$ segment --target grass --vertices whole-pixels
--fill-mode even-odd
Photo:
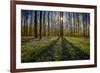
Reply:
[[[40,40],[38,39],[34,39],[30,41],[25,43],[26,42],[22,42],[21,51],[21,60],[23,63],[26,62],[37,62],[52,61],[57,61],[72,60],[80,60],[89,59],[89,51],[90,53],[89,44],[89,38],[84,38],[84,41],[83,38],[79,37],[81,38],[71,37],[65,37],[63,38],[54,37],[47,39],[48,38]]]
[[[49,45],[50,43],[54,43],[52,42],[58,38],[56,37],[53,38],[45,40],[33,40],[24,44],[23,43],[21,47],[21,51],[22,55],[21,53],[22,61],[23,62],[28,62],[35,61],[39,61],[40,57],[37,57],[40,55],[41,57],[41,54],[39,54],[45,50],[45,46]],[[37,60],[37,58],[38,58],[38,59]]]
[[[89,38],[85,37],[84,38],[82,37],[77,37],[79,38],[75,37],[77,38],[73,37],[66,37],[67,40],[71,42],[70,43],[74,44],[77,48],[78,47],[83,51],[89,54],[90,54],[90,42]]]

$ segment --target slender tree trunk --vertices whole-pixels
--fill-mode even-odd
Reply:
[[[30,34],[30,12],[28,12],[27,24],[27,36],[31,35]]]
[[[89,36],[89,30],[90,24],[89,15],[88,13],[87,19],[87,23],[88,29],[87,27],[88,38]]]
[[[40,32],[39,30],[40,34],[40,40],[42,37],[42,11],[40,11]]]
[[[75,12],[75,36],[77,36],[77,14]]]
[[[24,14],[22,17],[22,21],[21,24],[22,22],[21,27],[22,29],[21,30],[22,34],[21,32],[22,36],[25,36],[24,32],[25,34],[24,30],[24,26],[25,22],[24,24],[25,19],[24,18]],[[23,32],[22,33],[22,31],[23,31]]]
[[[25,27],[26,31],[25,29],[26,32],[26,37],[28,32],[27,27],[27,23],[28,25],[27,20],[27,16],[26,18],[25,22],[26,20]]]
[[[50,21],[49,17],[50,13],[48,11],[48,38],[50,35]]]
[[[46,30],[45,19],[45,12],[44,10],[43,21],[43,31],[44,29],[43,33],[45,37],[46,35]]]
[[[83,16],[83,35],[85,38],[85,27],[86,23],[85,18],[85,13]]]
[[[73,37],[73,33],[74,27],[73,29],[74,23],[74,16],[73,18],[74,13],[71,14],[72,16],[71,15],[72,19],[72,35]]]
[[[60,24],[60,35],[62,39],[63,37],[63,12],[60,12],[60,19],[61,17]]]
[[[85,37],[87,37],[87,14],[85,14]]]
[[[86,16],[86,37],[88,37],[88,22],[87,13]]]
[[[70,38],[72,35],[72,15],[73,14],[69,13],[69,19],[70,31]]]
[[[30,12],[30,22],[29,26],[30,24],[29,29],[29,36],[32,36],[32,12]]]
[[[74,26],[73,24],[74,28],[74,38],[75,36],[75,13],[73,13],[73,22]]]
[[[34,34],[35,36],[33,37],[37,38],[38,37],[37,34],[37,11],[35,11],[35,15],[34,22]]]
[[[79,22],[80,24],[79,19],[79,12],[78,15],[78,38],[80,35],[79,31],[80,33],[79,28]]]
[[[85,37],[87,37],[87,14],[85,14]]]
[[[70,35],[72,36],[73,32],[72,34],[72,27],[73,23],[71,22],[73,22],[72,18],[73,20],[73,15],[74,14],[70,13],[70,18],[71,16],[70,21],[70,27],[71,31]]]
[[[24,36],[26,36],[25,27],[25,15],[24,18]]]

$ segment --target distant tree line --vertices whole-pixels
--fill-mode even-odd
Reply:
[[[24,37],[30,37],[39,38],[41,39],[43,37],[48,37],[57,36],[64,37],[62,36],[79,37],[89,37],[90,29],[90,14],[88,13],[81,13],[71,12],[67,12],[51,11],[44,11],[28,10],[22,10],[21,13],[21,35]]]

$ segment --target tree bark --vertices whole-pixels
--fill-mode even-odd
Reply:
[[[50,13],[48,11],[48,38],[50,35],[50,21],[49,17]]]
[[[63,37],[63,12],[60,12],[60,20],[61,18],[60,23],[60,35],[62,39]]]
[[[42,37],[42,11],[40,11],[40,31],[39,29],[40,35],[40,40]]]
[[[34,37],[37,38],[38,37],[37,34],[37,11],[35,11],[35,15],[34,22]]]
[[[46,30],[45,19],[45,12],[44,10],[43,21],[43,35],[46,36]]]

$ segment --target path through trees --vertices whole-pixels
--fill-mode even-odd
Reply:
[[[65,61],[70,60],[82,60],[89,59],[90,58],[89,53],[87,53],[78,47],[69,42],[67,39],[63,38],[55,38],[55,39],[49,42],[48,40],[48,45],[37,47],[39,48],[35,48],[39,45],[37,44],[37,46],[34,46],[34,44],[35,43],[37,43],[37,42],[38,41],[34,41],[35,42],[33,43],[34,42],[32,41],[27,43],[24,45],[23,46],[22,52],[26,52],[23,54],[22,55],[22,62],[36,62],[51,61],[63,61],[67,60]],[[27,46],[31,46],[29,48],[25,49],[26,47]],[[43,41],[42,44],[44,43]],[[29,55],[28,57],[26,56]]]
[[[69,12],[50,11],[45,11],[27,10],[22,10],[21,13],[21,40],[22,62],[31,62],[48,61],[54,61],[71,60],[78,60],[89,59],[90,57],[89,49],[89,45],[90,27],[90,15],[89,13],[85,13]],[[76,38],[77,40],[77,41],[75,40]]]

